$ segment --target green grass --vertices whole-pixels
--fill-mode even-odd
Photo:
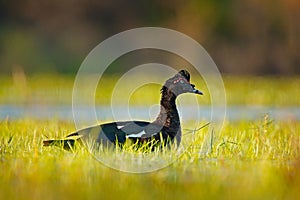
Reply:
[[[273,122],[266,118],[253,122],[226,123],[219,137],[214,137],[210,144],[211,148],[207,154],[200,153],[202,148],[205,136],[210,136],[208,128],[204,128],[196,133],[187,134],[188,130],[184,130],[183,144],[187,147],[185,152],[171,165],[156,172],[141,174],[134,174],[124,173],[107,167],[99,162],[90,155],[89,151],[84,148],[77,148],[73,151],[68,152],[56,147],[42,147],[42,141],[47,136],[51,138],[61,138],[74,130],[73,123],[52,120],[48,121],[24,120],[11,121],[5,120],[0,122],[0,199],[125,199],[180,199],[296,199],[300,194],[299,186],[300,180],[300,145],[299,122]],[[130,165],[130,157],[144,154],[126,149],[103,154],[103,159],[115,158],[124,165]],[[148,158],[163,159],[173,155],[175,151],[167,150],[163,152],[144,153]],[[184,123],[184,128],[196,128]]]
[[[206,127],[197,132],[191,131],[196,128],[193,121],[183,124],[183,143],[185,150],[177,160],[167,167],[151,173],[139,174],[124,173],[106,166],[94,158],[87,149],[80,147],[68,152],[56,147],[44,148],[41,140],[49,138],[62,138],[69,133],[75,130],[73,122],[56,120],[42,121],[30,119],[14,120],[9,119],[0,121],[0,199],[178,199],[297,199],[300,194],[300,121],[274,121],[266,116],[264,118],[253,121],[225,122],[221,134],[214,134]],[[243,105],[290,106],[298,107],[300,103],[300,77],[242,77],[224,76],[228,105]],[[26,76],[22,73],[11,76],[0,76],[0,104],[24,105],[31,104],[71,104],[74,77],[58,75],[38,75]],[[155,162],[163,161],[176,157],[176,151],[172,149],[161,152],[135,151],[131,145],[121,150],[110,152],[100,152],[99,158],[107,161],[121,163],[124,168],[133,167],[140,168],[144,167],[143,162],[138,163],[132,162],[142,157]],[[150,105],[158,103],[160,95],[158,85],[149,85],[135,91],[129,100],[132,105]],[[110,105],[110,96],[118,77],[104,77],[105,88],[98,89],[95,102],[99,105]],[[207,94],[207,89],[204,83],[200,78],[195,77],[191,80]],[[210,101],[210,95],[204,95],[199,102],[209,105]],[[201,121],[198,127],[206,123]],[[84,97],[84,87],[82,91]],[[121,98],[119,103],[123,102]]]
[[[299,106],[300,104],[300,90],[300,77],[251,77],[223,76],[224,83],[226,91],[227,105],[256,105],[279,106]],[[0,76],[0,104],[67,104],[71,105],[72,101],[72,93],[75,76],[55,75],[36,75],[26,76],[23,74],[15,74],[12,76]],[[161,86],[157,85],[146,85],[135,90],[129,99],[116,98],[116,103],[127,104],[128,99],[130,104],[135,105],[152,105],[158,103],[160,98],[160,93],[159,91]],[[110,105],[112,92],[116,83],[120,77],[116,76],[104,76],[101,80],[95,95],[96,95],[95,102],[99,105]],[[210,96],[206,85],[199,76],[192,77],[192,82],[196,84],[197,88],[204,92],[205,95],[198,99],[203,104],[210,105]],[[81,89],[82,97],[87,96],[84,84]],[[126,85],[122,85],[119,91],[129,92]],[[189,103],[192,98],[185,98],[185,102]],[[117,97],[123,97],[122,93]],[[140,77],[140,79],[145,79],[145,77]]]

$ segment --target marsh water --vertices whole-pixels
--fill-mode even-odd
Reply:
[[[19,105],[0,105],[0,119],[21,119],[26,118],[46,120],[53,119],[70,121],[73,120],[73,113],[71,105],[29,105],[25,106]],[[112,108],[108,106],[96,106],[94,113],[90,113],[90,106],[79,106],[80,115],[82,115],[82,119],[89,121],[95,112],[97,119],[100,121],[107,121],[115,119],[122,120],[136,119],[143,120],[153,120],[159,112],[159,106],[157,105],[151,107],[139,106],[130,107],[124,106],[119,106]],[[289,120],[300,120],[300,109],[297,107],[278,107],[256,106],[227,106],[226,108],[225,119],[229,121],[252,120],[257,120],[268,114],[271,119],[284,121]],[[178,109],[182,121],[190,121],[209,120],[211,117],[212,108],[208,106],[202,106],[196,109],[192,106],[180,106]],[[217,120],[223,120],[224,108],[218,108],[219,107],[213,109]]]

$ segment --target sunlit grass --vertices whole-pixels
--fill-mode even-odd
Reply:
[[[300,170],[300,135],[298,131],[300,127],[300,122],[276,122],[267,117],[251,122],[226,123],[220,135],[210,133],[208,126],[196,132],[188,132],[198,127],[193,127],[189,124],[183,124],[184,130],[183,146],[185,150],[174,163],[167,167],[155,172],[137,175],[120,172],[105,166],[94,158],[86,148],[80,147],[68,152],[56,147],[42,147],[42,140],[48,138],[62,138],[74,130],[73,123],[52,120],[48,121],[24,120],[11,121],[7,120],[0,121],[0,199],[105,199],[109,198],[138,199],[142,196],[145,199],[176,199],[180,198],[207,199],[215,198],[222,199],[294,199],[299,196]],[[123,165],[130,165],[130,158],[141,155],[149,159],[166,159],[168,155],[174,156],[175,151],[171,150],[148,152],[138,151],[129,145],[123,149],[100,154],[102,160],[109,160],[113,159]],[[208,151],[202,151],[205,136],[214,137],[209,142]],[[136,168],[143,167],[143,163],[136,164]]]
[[[63,138],[76,129],[71,121],[60,121],[53,119],[46,121],[40,121],[31,119],[13,120],[8,119],[0,121],[0,199],[158,199],[296,199],[300,194],[300,121],[275,121],[267,115],[261,119],[249,121],[225,122],[221,133],[215,132],[211,124],[198,131],[194,131],[207,123],[206,120],[197,124],[193,121],[183,123],[183,139],[179,156],[177,149],[173,148],[162,151],[151,151],[146,147],[138,148],[132,144],[126,144],[124,148],[111,151],[90,152],[90,150],[79,145],[70,151],[66,151],[58,147],[42,147],[42,140],[49,138]],[[11,76],[0,76],[0,105],[11,104],[11,105],[46,104],[71,105],[74,76],[50,75],[38,75],[26,76],[21,73]],[[227,104],[232,105],[300,106],[299,77],[242,77],[224,76],[224,81],[227,97]],[[152,105],[158,103],[160,95],[158,85],[147,85],[142,88],[138,88],[126,101],[133,105]],[[96,95],[96,104],[101,105],[109,105],[111,101],[111,95],[118,77],[103,77],[100,83],[105,83],[105,87],[98,88]],[[166,162],[171,164],[153,173],[135,174],[126,173],[113,169],[122,166],[121,171],[136,169],[137,172],[143,171],[149,167]],[[200,78],[191,79],[205,94],[209,94],[204,82]],[[210,95],[204,95],[201,99],[201,104],[210,104]],[[116,103],[124,103],[123,99],[119,98]],[[82,97],[86,95],[83,86]]]
[[[300,90],[300,77],[251,77],[223,76],[224,83],[226,91],[227,105],[256,105],[279,106],[295,106],[300,105]],[[14,76],[0,76],[0,104],[66,104],[70,105],[72,102],[72,93],[75,76],[57,75],[34,75],[28,76],[15,74]],[[135,91],[127,91],[127,85],[121,85],[118,91],[123,91],[122,95],[117,93],[117,97],[122,97],[123,93],[132,92],[129,99],[115,98],[115,103],[125,104],[129,103],[133,105],[149,105],[158,104],[160,97],[160,85],[155,84],[138,87]],[[120,77],[116,76],[106,76],[102,77],[98,86],[95,96],[95,101],[97,105],[110,105],[115,85]],[[204,81],[196,76],[192,80],[205,95],[201,97],[201,104],[210,105],[210,94]],[[83,84],[81,91],[84,102],[84,97],[88,95]],[[147,77],[135,77],[135,79],[144,79]],[[161,81],[162,85],[164,80]]]

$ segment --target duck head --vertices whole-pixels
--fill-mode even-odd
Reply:
[[[204,94],[202,92],[195,88],[195,85],[190,83],[190,75],[188,71],[186,70],[180,70],[175,76],[167,80],[164,86],[163,87],[168,90],[172,92],[175,96],[186,93],[192,93],[202,95]]]

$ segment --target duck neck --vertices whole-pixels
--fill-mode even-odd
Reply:
[[[174,94],[170,91],[164,88],[162,90],[162,95],[160,103],[161,107],[160,108],[160,112],[158,116],[154,122],[155,123],[160,125],[174,134],[176,134],[173,136],[175,136],[180,127],[180,121],[178,113],[176,106],[176,95]]]

